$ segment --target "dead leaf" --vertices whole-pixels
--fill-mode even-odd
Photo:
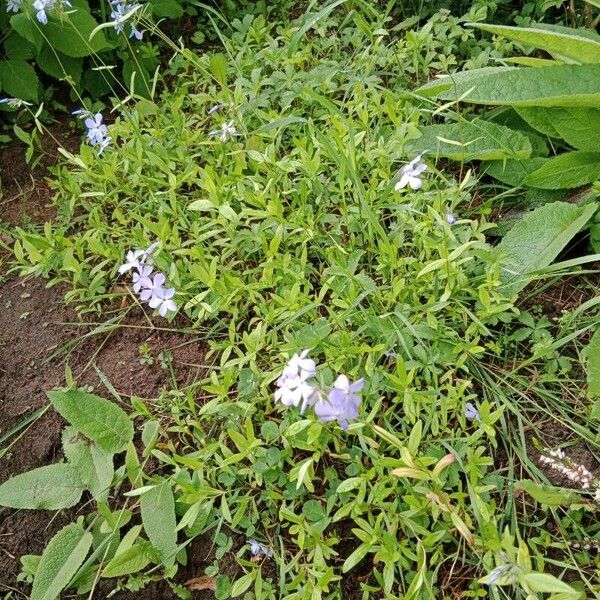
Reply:
[[[190,590],[216,590],[216,578],[212,576],[199,576],[186,581],[184,585]]]

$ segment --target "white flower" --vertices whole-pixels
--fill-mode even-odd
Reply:
[[[52,0],[37,0],[33,3],[33,7],[36,11],[36,17],[39,22],[45,25],[48,21],[48,16],[47,18],[46,10],[50,9],[52,5]]]
[[[261,543],[254,539],[249,539],[248,542],[250,545],[250,551],[253,556],[258,556],[262,554],[263,555],[269,558],[273,556],[273,552],[271,548],[265,544]]]
[[[446,213],[446,220],[449,225],[451,225],[455,224],[457,220],[455,216],[449,211],[447,212]]]
[[[141,265],[136,272],[135,271],[132,277],[133,289],[138,294],[142,288],[146,288],[151,287],[152,283],[150,276],[153,270],[151,265]]]
[[[221,130],[214,130],[209,132],[209,136],[216,136],[218,135],[221,141],[225,142],[228,138],[233,137],[237,135],[237,131],[234,125],[234,121],[230,121],[222,124]]]
[[[23,0],[8,0],[7,2],[6,11],[9,12],[13,12],[17,13],[20,10],[22,3]]]
[[[275,393],[275,400],[287,406],[293,406],[297,407],[301,405],[300,411],[302,415],[308,406],[314,403],[317,397],[317,389],[310,384],[299,377],[285,378],[283,376],[278,379],[277,384],[278,388]]]
[[[401,179],[395,184],[395,190],[397,191],[404,188],[408,185],[411,189],[416,190],[420,189],[422,186],[422,182],[420,175],[428,168],[421,160],[424,153],[422,153],[400,169]]]
[[[107,131],[107,126],[102,123],[103,118],[101,113],[97,113],[96,115],[85,120],[85,125],[88,129],[87,136],[91,145],[102,144],[105,138]]]
[[[112,140],[113,139],[109,136],[105,136],[97,145],[98,149],[97,155],[100,156],[105,149],[109,146]]]
[[[153,278],[151,279],[150,284],[143,289],[140,294],[140,299],[145,302],[149,301],[153,298],[158,294],[159,290],[162,290],[166,279],[164,274],[159,272],[155,274]]]
[[[309,352],[308,348],[299,354],[294,354],[290,360],[289,360],[284,368],[281,378],[294,378],[299,377],[303,381],[311,377],[314,377],[316,373],[316,364],[314,360],[307,358]]]
[[[128,251],[126,257],[126,262],[121,265],[118,270],[119,274],[123,274],[134,268],[139,270],[141,265],[139,258],[143,256],[144,252],[140,250],[136,250],[134,251]]]

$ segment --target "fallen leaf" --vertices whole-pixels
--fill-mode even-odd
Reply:
[[[184,585],[190,590],[216,590],[216,578],[212,576],[199,576],[186,581]]]

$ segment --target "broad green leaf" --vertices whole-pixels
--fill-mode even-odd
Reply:
[[[533,279],[535,272],[548,266],[590,219],[597,207],[593,204],[581,206],[563,202],[555,202],[536,209],[524,217],[507,233],[496,248],[496,252],[508,261],[503,265],[502,279],[511,293],[518,293]]]
[[[531,572],[520,575],[519,579],[527,584],[533,592],[552,593],[566,593],[573,594],[573,598],[580,598],[580,593],[566,583],[551,575],[544,573]]]
[[[0,61],[0,88],[5,91],[7,95],[27,101],[36,102],[38,98],[39,81],[34,69],[29,63],[21,59],[13,59],[9,60]]]
[[[364,558],[368,553],[372,544],[364,542],[359,546],[347,557],[342,566],[342,572],[345,573],[350,570]]]
[[[568,144],[580,150],[595,152],[599,151],[600,127],[600,109],[584,108],[555,108],[551,109],[547,109],[553,125],[560,137],[565,140]]]
[[[37,48],[30,42],[22,37],[14,31],[11,31],[7,36],[3,43],[4,48],[7,58],[12,59],[16,59],[29,60],[34,58],[37,53]]]
[[[69,77],[76,83],[80,80],[83,67],[83,60],[80,58],[74,58],[53,50],[50,46],[44,45],[37,57],[37,65],[46,73],[59,80]]]
[[[589,35],[581,34],[579,29],[565,28],[561,31],[543,29],[535,27],[517,27],[477,23],[468,24],[490,33],[502,36],[515,41],[544,50],[551,54],[569,58],[582,63],[600,63],[600,39],[590,39]]]
[[[455,91],[460,87],[464,92],[470,89],[473,85],[478,83],[487,77],[502,76],[512,71],[518,71],[520,67],[482,67],[484,68],[463,71],[439,77],[416,89],[415,93],[420,96],[427,97],[435,97],[445,92]],[[459,97],[456,93],[452,98]]]
[[[58,463],[38,468],[13,477],[0,486],[0,505],[12,508],[57,510],[74,506],[79,500],[84,490],[84,486],[80,478],[78,470],[72,465],[64,463]]]
[[[575,151],[562,154],[548,160],[539,168],[527,175],[523,181],[526,186],[544,189],[569,189],[581,186],[597,180],[600,176],[600,153],[580,151]]]
[[[101,577],[118,577],[135,573],[143,569],[156,559],[156,553],[150,543],[143,539],[137,541],[131,546],[119,553],[109,562],[101,573]]]
[[[573,65],[568,63],[544,68],[508,68],[492,71],[484,69],[470,71],[468,77],[447,76],[433,85],[424,86],[415,92],[427,96],[438,96],[443,100],[453,101],[460,99],[465,102],[486,105],[525,107],[539,106],[546,107],[558,106],[575,107],[600,107],[600,64]]]
[[[412,156],[427,152],[435,156],[444,157],[459,161],[478,160],[497,160],[505,158],[528,158],[533,150],[528,138],[520,132],[511,129],[491,122],[476,119],[474,121],[444,125],[434,125],[423,128],[421,137],[411,142],[407,148],[407,153]]]
[[[244,575],[233,583],[231,588],[230,595],[231,597],[235,597],[239,596],[247,590],[251,585],[254,580],[254,574],[251,572]]]
[[[82,482],[90,492],[95,500],[107,501],[112,480],[114,475],[113,454],[83,439],[78,439],[78,433],[74,427],[70,426],[63,431],[63,447],[66,459],[78,469]]]
[[[113,403],[93,394],[78,390],[63,391],[55,390],[47,393],[47,394],[55,409],[72,425],[81,433],[105,450],[115,453],[124,449],[133,437],[133,424],[125,412],[119,407]]]
[[[85,532],[82,526],[76,523],[71,523],[62,529],[50,540],[41,557],[33,583],[30,600],[55,600],[66,586],[82,564],[90,549],[93,539],[91,533]]]
[[[44,42],[44,38],[40,30],[26,13],[21,12],[11,17],[10,22],[12,29],[18,33],[22,37],[33,45],[38,51],[41,49]]]
[[[217,82],[222,86],[227,86],[227,79],[228,65],[226,56],[222,54],[215,54],[211,56],[209,63],[209,69],[211,73],[214,77]]]
[[[163,564],[168,567],[174,564],[177,551],[177,535],[175,509],[175,503],[172,489],[169,481],[164,481],[142,495],[140,500],[142,520],[145,532],[153,546],[159,553]]]
[[[49,44],[56,50],[70,57],[77,58],[88,56],[110,47],[103,31],[99,31],[90,41],[89,36],[99,23],[87,12],[83,10],[74,10],[59,16],[51,16],[43,31]]]
[[[587,375],[588,393],[588,397],[600,397],[600,328],[595,333],[583,352],[583,356]]]
[[[154,16],[161,18],[165,17],[172,18],[178,18],[182,16],[184,11],[180,1],[176,0],[149,0],[148,4],[151,4]]]
[[[547,159],[538,157],[523,160],[513,159],[482,162],[481,170],[488,175],[508,185],[516,187],[521,186],[526,176],[541,167]]]
[[[530,480],[522,480],[515,482],[514,488],[518,490],[523,490],[539,503],[551,506],[569,506],[574,503],[581,502],[580,496],[571,490],[555,487],[550,485],[540,484]]]
[[[515,109],[521,118],[534,129],[548,136],[556,138],[561,138],[552,120],[552,108],[537,107],[533,108],[520,107]]]

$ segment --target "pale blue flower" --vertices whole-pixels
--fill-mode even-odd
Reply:
[[[154,309],[158,308],[160,316],[165,317],[170,312],[177,312],[177,305],[172,299],[175,294],[175,288],[166,288],[161,286],[153,289],[153,293],[148,303],[150,307]]]
[[[16,13],[20,10],[23,0],[8,0],[7,2],[6,11],[8,12],[12,12]]]
[[[216,112],[220,110],[224,105],[220,104],[214,104],[207,112],[207,113],[209,116]]]
[[[135,24],[131,24],[131,30],[129,36],[129,38],[135,37],[140,42],[143,38],[143,31],[138,30]]]
[[[254,539],[249,539],[248,542],[250,545],[250,551],[253,556],[258,556],[263,555],[270,559],[273,555],[273,552],[271,548],[265,544],[261,543]]]
[[[364,380],[360,379],[353,383],[344,375],[340,375],[336,380],[333,387],[329,393],[327,399],[320,398],[314,405],[314,411],[321,422],[337,421],[344,430],[348,430],[349,421],[356,419],[358,415],[361,399],[359,395],[364,385]]]
[[[306,381],[316,375],[316,364],[314,360],[307,357],[309,350],[305,350],[298,354],[294,354],[291,359],[287,362],[281,375],[276,382],[278,388],[275,393],[275,400],[287,406],[300,406],[300,411],[302,415],[308,406],[315,402],[317,390],[310,382]]]
[[[449,211],[447,212],[446,213],[446,220],[449,225],[451,225],[455,224],[457,220],[455,216]]]
[[[97,113],[95,116],[87,118],[84,123],[88,130],[87,135],[89,143],[94,146],[103,142],[107,132],[107,126],[102,123],[103,119],[101,113]]]
[[[50,9],[52,5],[52,0],[37,0],[33,3],[33,7],[36,11],[36,17],[38,21],[42,24],[46,25],[48,23],[48,19],[46,11]]]
[[[475,406],[471,402],[467,402],[465,405],[465,417],[470,420],[474,420],[480,422],[481,422],[481,417],[479,412]]]
[[[140,259],[143,255],[145,251],[139,250],[133,251],[128,251],[126,255],[126,259],[124,263],[120,266],[118,270],[119,274],[123,274],[133,269],[140,269],[141,265]]]
[[[230,121],[222,124],[221,129],[209,132],[209,136],[213,137],[218,136],[220,140],[224,142],[228,140],[228,139],[237,135],[237,131],[234,125],[234,121]]]
[[[152,266],[148,265],[142,265],[133,273],[132,280],[132,284],[133,290],[138,294],[142,288],[146,288],[151,287],[152,283],[150,276],[153,270]]]

